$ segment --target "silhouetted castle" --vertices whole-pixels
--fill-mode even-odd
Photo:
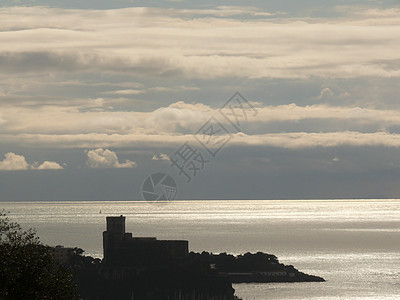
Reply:
[[[248,253],[236,256],[225,253],[214,254],[203,251],[202,253],[188,252],[188,241],[158,240],[154,237],[132,237],[132,233],[125,233],[125,216],[107,217],[107,229],[103,234],[104,257],[102,261],[86,256],[82,256],[83,249],[78,248],[54,249],[55,257],[62,262],[66,257],[65,264],[71,268],[82,299],[91,300],[102,300],[113,299],[120,300],[137,299],[148,300],[161,299],[236,300],[232,283],[291,282],[299,282],[324,281],[323,278],[302,273],[292,266],[286,266],[280,263],[276,256],[259,252],[255,254]]]
[[[132,237],[132,233],[125,232],[125,217],[121,215],[118,217],[106,217],[107,225],[107,231],[103,231],[103,245],[104,257],[103,262],[108,265],[141,266],[158,265],[185,258],[188,254],[188,241],[180,240],[158,240],[154,237]]]

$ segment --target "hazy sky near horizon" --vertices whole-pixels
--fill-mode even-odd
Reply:
[[[167,172],[178,184],[177,199],[287,199],[310,198],[398,198],[400,194],[400,114],[399,88],[400,68],[400,1],[221,1],[216,4],[210,1],[91,1],[7,0],[0,3],[0,201],[41,200],[141,200],[141,187],[147,176],[156,172]],[[232,105],[236,98],[226,105],[237,111],[220,110],[238,90],[248,100]],[[184,161],[183,151],[197,151]],[[249,105],[238,114],[240,104]]]

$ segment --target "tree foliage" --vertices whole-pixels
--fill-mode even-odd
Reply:
[[[76,289],[72,278],[72,274],[54,259],[53,248],[43,245],[33,229],[23,230],[19,224],[10,220],[5,213],[0,212],[0,299],[78,299]]]

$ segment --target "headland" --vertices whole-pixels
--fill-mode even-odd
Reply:
[[[83,250],[76,248],[55,247],[55,257],[73,272],[80,295],[84,299],[200,299],[231,300],[236,299],[232,283],[242,283],[299,282],[324,282],[323,278],[301,272],[294,267],[282,264],[275,255],[258,252],[235,256],[227,253],[213,254],[204,251],[200,253],[189,252],[189,242],[184,240],[159,240],[155,237],[135,237],[125,230],[125,216],[106,216],[107,230],[103,232],[103,246],[104,256],[102,260],[82,255]]]

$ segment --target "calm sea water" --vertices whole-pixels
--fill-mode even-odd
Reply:
[[[35,227],[43,242],[51,245],[78,246],[84,249],[87,255],[102,257],[102,233],[105,229],[105,216],[124,214],[127,218],[126,228],[136,236],[155,236],[160,239],[188,239],[191,251],[227,252],[235,254],[259,251],[275,254],[284,264],[292,264],[302,271],[323,277],[328,281],[324,283],[303,283],[241,284],[234,285],[237,295],[245,299],[400,299],[400,200],[323,200],[269,201],[237,200],[235,201],[184,201],[152,204],[147,202],[64,202],[0,203],[0,208],[10,212],[10,217],[26,227]]]

